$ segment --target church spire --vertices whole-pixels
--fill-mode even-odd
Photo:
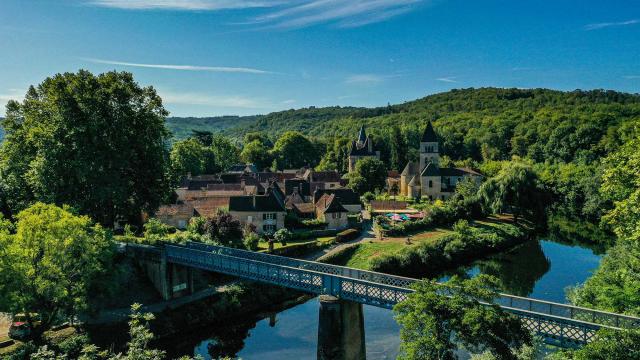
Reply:
[[[365,127],[366,126],[362,125],[359,131],[358,139],[357,141],[360,146],[362,146],[364,145],[367,138],[365,131]]]
[[[437,136],[430,121],[428,121],[427,126],[424,132],[422,137],[421,142],[438,142]]]

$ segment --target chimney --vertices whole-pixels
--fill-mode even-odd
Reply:
[[[256,208],[256,196],[255,193],[252,197],[253,203],[253,207],[255,211]]]

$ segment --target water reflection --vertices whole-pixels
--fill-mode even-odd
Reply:
[[[319,304],[316,298],[302,304],[273,315],[268,315],[239,324],[211,327],[178,337],[173,337],[170,344],[164,345],[172,357],[197,354],[206,359],[215,359],[222,356],[239,357],[243,359],[279,360],[284,359],[316,359],[318,315]],[[599,264],[600,256],[590,249],[584,247],[567,245],[545,240],[528,242],[510,252],[458,269],[457,273],[469,277],[482,273],[493,275],[499,278],[504,287],[505,292],[557,302],[565,302],[565,287],[583,282]],[[366,351],[368,360],[385,359],[394,359],[397,355],[399,347],[399,328],[394,319],[391,311],[364,305],[364,316]]]
[[[480,273],[494,276],[499,279],[505,292],[520,296],[527,296],[531,294],[537,281],[541,278],[549,271],[551,264],[544,252],[540,241],[530,241],[507,253],[494,256],[486,260],[479,261],[470,266],[460,268],[455,271],[451,272],[440,278],[441,282],[447,279],[453,275],[457,275],[463,278],[469,278],[475,276]]]

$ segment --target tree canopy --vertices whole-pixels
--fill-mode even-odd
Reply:
[[[386,184],[387,171],[383,162],[374,158],[365,158],[357,161],[354,172],[349,174],[349,186],[358,193],[363,194],[367,192],[373,192],[377,190],[382,190]]]
[[[3,222],[0,231],[0,280],[0,311],[12,313],[38,313],[42,317],[45,330],[58,317],[70,317],[87,309],[89,299],[97,295],[90,292],[109,267],[112,254],[112,242],[106,231],[99,225],[94,225],[88,217],[74,215],[69,209],[37,203],[16,215],[15,232],[7,222]]]
[[[30,87],[22,103],[11,101],[7,104],[6,117],[2,123],[6,133],[0,152],[0,182],[8,213],[16,213],[36,201],[70,205],[104,225],[112,225],[117,221],[139,222],[140,211],[154,212],[168,189],[165,168],[167,131],[163,122],[167,113],[153,87],[139,87],[130,73],[113,71],[95,76],[87,71],[81,70],[76,73],[66,73],[47,78],[39,85]]]

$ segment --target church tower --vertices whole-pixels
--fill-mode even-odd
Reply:
[[[421,139],[420,148],[420,171],[424,170],[427,164],[432,163],[437,167],[439,167],[440,156],[439,153],[439,146],[437,136],[430,121],[429,121]]]

